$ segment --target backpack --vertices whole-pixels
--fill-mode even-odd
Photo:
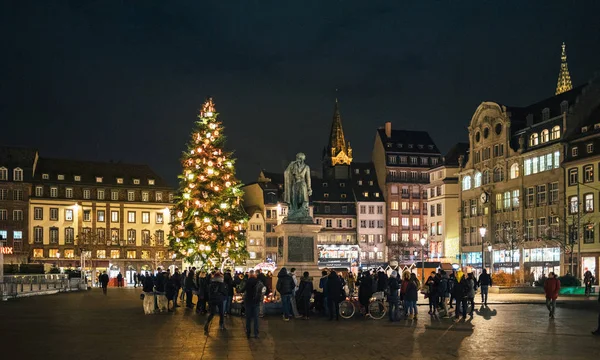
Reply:
[[[264,285],[260,280],[256,283],[254,295],[254,300],[259,303],[263,296]]]

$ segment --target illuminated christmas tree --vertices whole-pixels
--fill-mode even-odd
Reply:
[[[241,184],[235,176],[235,162],[230,153],[224,150],[225,136],[211,97],[204,104],[196,122],[187,148],[182,157],[183,174],[179,176],[180,183],[173,209],[173,218],[169,240],[171,249],[178,258],[183,258],[192,264],[200,262],[206,266],[217,266],[227,260],[239,263],[247,257],[245,237],[245,227],[247,223],[247,217],[240,200],[243,194]]]

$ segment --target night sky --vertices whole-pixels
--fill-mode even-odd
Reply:
[[[320,170],[321,151],[327,142],[335,97],[339,98],[344,130],[353,147],[355,161],[369,161],[377,127],[390,120],[393,128],[428,130],[443,153],[455,142],[466,140],[469,121],[480,101],[492,100],[511,105],[525,105],[553,95],[559,70],[561,42],[567,42],[569,67],[574,85],[587,81],[600,67],[600,1],[502,1],[503,5],[488,1],[285,1],[281,0],[183,1],[47,1],[6,0],[0,3],[1,54],[0,59],[0,144],[37,147],[44,156],[149,164],[174,185],[180,169],[179,158],[205,95],[213,96],[228,139],[228,148],[236,150],[238,173],[244,182],[255,181],[261,168],[278,171],[300,151],[306,152],[309,165]]]

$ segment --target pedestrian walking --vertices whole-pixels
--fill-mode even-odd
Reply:
[[[123,276],[121,272],[119,272],[117,276],[117,285],[118,287],[122,287],[123,285]]]
[[[417,321],[418,317],[418,310],[417,305],[418,297],[418,293],[420,285],[415,273],[411,273],[406,289],[405,298],[405,303],[407,316]]]
[[[163,272],[161,267],[157,267],[157,273],[155,277],[155,288],[156,306],[159,312],[168,311],[168,305],[166,295],[166,285],[167,281],[166,274]]]
[[[208,335],[211,322],[217,312],[219,315],[219,326],[220,330],[226,330],[224,324],[224,301],[227,296],[227,291],[226,286],[224,283],[223,276],[220,272],[216,272],[214,276],[210,279],[209,292],[209,297],[208,299],[209,303],[210,313],[208,317],[204,326],[204,331],[205,335]]]
[[[467,276],[468,293],[468,297],[467,298],[470,305],[469,315],[472,317],[473,315],[475,302],[474,300],[477,288],[475,279],[473,273],[468,273]]]
[[[292,278],[288,273],[286,268],[283,266],[278,274],[278,279],[276,285],[276,289],[279,293],[281,298],[283,309],[283,320],[288,321],[293,316],[291,306],[292,295],[295,289],[295,285]]]
[[[244,295],[244,304],[246,311],[246,335],[249,339],[251,335],[252,325],[254,330],[254,337],[259,338],[259,304],[263,295],[264,284],[256,278],[255,270],[249,270],[248,279],[244,282],[243,286],[240,290]]]
[[[99,277],[99,281],[101,285],[102,289],[104,295],[107,295],[107,289],[109,281],[109,277],[105,270]]]
[[[560,281],[556,276],[554,272],[550,272],[548,277],[544,284],[544,289],[546,297],[546,304],[549,311],[549,317],[553,320],[555,313],[556,301],[559,294],[560,288]]]
[[[145,314],[150,314],[154,313],[155,309],[154,283],[152,277],[146,272],[142,286],[144,294],[143,306]]]
[[[481,290],[481,294],[482,304],[487,305],[489,287],[493,286],[492,285],[492,279],[490,275],[488,274],[486,269],[482,269],[482,273],[479,277],[478,281],[478,285]]]

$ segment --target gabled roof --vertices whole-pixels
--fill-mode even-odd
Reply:
[[[29,168],[33,167],[37,154],[37,150],[32,148],[28,148],[5,146],[0,146],[0,165],[9,168],[14,168],[18,167],[25,168],[25,167]]]
[[[139,186],[150,186],[160,188],[169,188],[169,185],[156,173],[147,165],[143,164],[133,164],[86,161],[65,159],[39,158],[35,179],[39,181],[43,181],[42,174],[48,174],[51,181],[56,181],[59,174],[65,176],[64,183],[70,183],[74,182],[74,176],[81,176],[81,181],[77,182],[79,184],[87,184],[100,185],[96,181],[96,177],[102,177],[102,185],[121,186],[127,186],[134,185],[133,180],[137,179],[141,180]],[[118,184],[117,178],[123,178],[123,184]],[[154,180],[155,185],[149,185],[149,180]]]
[[[378,133],[384,146],[384,150],[387,152],[404,153],[429,154],[440,154],[439,150],[430,136],[427,131],[399,130],[391,129],[391,137],[387,137],[384,128],[379,128]],[[419,147],[420,144],[423,147]]]
[[[453,145],[443,158],[440,164],[433,168],[444,166],[456,166],[456,167],[460,166],[459,160],[460,156],[464,156],[464,162],[462,165],[468,161],[469,149],[469,143],[460,142]]]

